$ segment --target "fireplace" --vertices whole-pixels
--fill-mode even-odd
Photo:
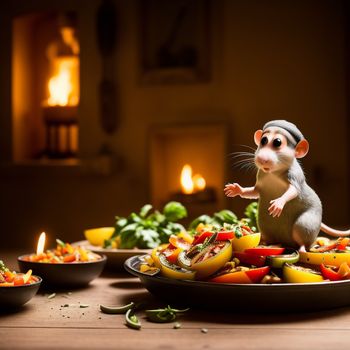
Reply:
[[[13,31],[12,44],[12,108],[14,161],[19,162],[32,159],[69,158],[76,157],[78,152],[78,115],[79,93],[79,42],[77,36],[77,15],[73,12],[55,11],[26,14],[14,17],[12,24]]]
[[[227,126],[222,124],[202,125],[175,125],[155,128],[151,135],[150,150],[150,186],[152,203],[159,208],[170,200],[176,200],[184,203],[188,210],[190,218],[206,213],[212,213],[224,206],[223,185],[225,180],[226,154]]]

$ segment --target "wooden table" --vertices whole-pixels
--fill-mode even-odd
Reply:
[[[245,314],[191,310],[179,320],[181,329],[173,329],[174,323],[160,324],[147,322],[142,312],[138,314],[142,322],[142,330],[129,329],[125,326],[124,315],[109,315],[100,313],[99,304],[121,305],[133,300],[146,302],[150,306],[165,306],[152,297],[137,279],[124,274],[118,275],[106,275],[94,281],[85,289],[61,292],[57,292],[54,298],[48,299],[48,292],[41,292],[17,313],[0,313],[0,349],[155,349],[307,349],[350,349],[350,308],[313,313],[273,315]],[[7,253],[0,255],[11,267],[16,268],[15,255]],[[79,307],[86,303],[88,307]],[[202,330],[207,328],[207,334]]]

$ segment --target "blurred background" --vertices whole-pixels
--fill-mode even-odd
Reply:
[[[149,202],[159,209],[170,199],[184,200],[190,217],[228,207],[241,216],[248,201],[239,198],[225,199],[222,190],[226,182],[238,182],[245,186],[254,184],[255,172],[238,166],[232,152],[252,151],[254,131],[272,119],[286,119],[297,124],[310,143],[310,152],[302,162],[309,183],[320,196],[324,207],[324,222],[335,227],[349,227],[349,63],[349,6],[345,0],[262,0],[88,0],[33,1],[14,0],[1,3],[0,20],[0,227],[2,248],[34,249],[40,231],[46,231],[52,242],[57,237],[70,242],[83,239],[83,229],[101,226],[114,226],[114,215],[127,215]]]

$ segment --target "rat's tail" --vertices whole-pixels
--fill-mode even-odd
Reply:
[[[322,231],[333,237],[342,237],[349,236],[350,234],[350,229],[345,231],[342,231],[334,229],[328,226],[323,223],[321,223],[321,231]]]

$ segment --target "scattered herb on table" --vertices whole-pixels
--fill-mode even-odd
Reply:
[[[128,326],[131,328],[139,330],[141,327],[141,323],[137,317],[133,312],[133,309],[129,309],[126,313],[126,315],[125,317],[127,326]]]
[[[158,309],[146,310],[145,311],[147,317],[150,321],[160,323],[172,322],[173,321],[177,318],[177,315],[182,314],[188,311],[190,309],[186,309],[180,310],[171,308],[169,305],[167,307]]]
[[[133,302],[130,303],[122,306],[110,306],[100,305],[100,309],[103,313],[110,314],[123,314],[127,312],[129,310],[134,308],[135,307],[135,303]]]

